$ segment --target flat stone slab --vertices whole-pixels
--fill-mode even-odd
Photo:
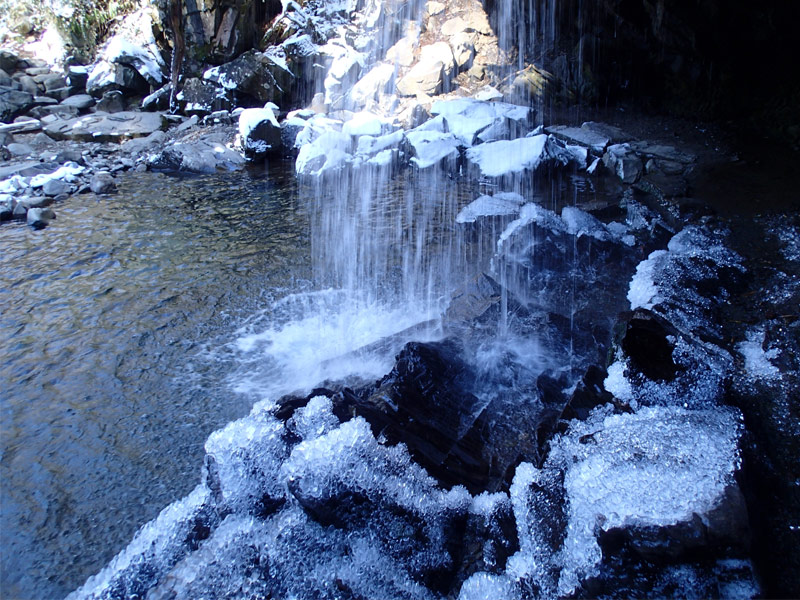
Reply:
[[[147,136],[165,127],[165,121],[161,113],[124,111],[119,113],[107,114],[97,113],[67,120],[57,121],[44,127],[44,132],[50,137],[56,140],[67,140],[91,142],[119,142],[128,139]]]
[[[609,137],[592,130],[576,127],[562,126],[558,125],[545,128],[545,132],[553,135],[569,143],[586,147],[598,152],[602,153],[612,140]]]

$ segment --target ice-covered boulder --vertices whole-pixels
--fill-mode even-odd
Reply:
[[[534,170],[549,158],[546,149],[548,135],[541,134],[536,136],[491,142],[473,147],[467,150],[466,155],[467,159],[479,169],[481,175],[488,177],[500,177],[521,172],[525,170]]]
[[[469,147],[479,141],[486,142],[502,138],[517,137],[526,133],[533,112],[530,108],[506,103],[482,101],[469,98],[458,99],[435,102],[430,110],[433,115],[441,115],[447,123],[447,130],[457,136],[465,146]]]
[[[615,144],[608,147],[602,158],[604,165],[621,179],[625,183],[634,183],[641,178],[643,171],[643,164],[640,158],[628,143]]]
[[[347,93],[346,98],[346,108],[355,109],[368,108],[371,103],[379,100],[382,95],[390,91],[392,82],[395,74],[395,69],[394,65],[385,62],[379,63],[373,67],[364,75],[359,80]]]
[[[283,62],[275,60],[267,54],[254,50],[250,50],[229,63],[207,69],[203,74],[203,79],[238,97],[248,97],[260,102],[281,102],[291,85],[294,77]]]
[[[451,133],[443,133],[431,130],[417,129],[407,133],[407,138],[414,154],[411,160],[418,168],[423,169],[439,164],[445,161],[455,161],[459,154],[460,140]]]
[[[155,45],[143,47],[119,35],[113,37],[100,52],[99,59],[89,74],[86,86],[87,92],[93,96],[98,97],[111,88],[126,91],[149,92],[149,86],[159,87],[165,79],[163,72],[165,64]]]
[[[296,161],[295,167],[298,175],[307,175],[318,176],[324,173],[333,172],[341,169],[352,160],[351,152],[353,144],[352,137],[348,134],[339,131],[327,130],[311,141],[301,146]]]
[[[274,112],[278,107],[269,102],[264,108],[257,108],[245,109],[239,114],[238,129],[242,147],[247,156],[261,156],[279,151],[282,147],[282,134],[281,127],[276,118]]]
[[[472,223],[483,217],[506,216],[510,216],[518,214],[521,206],[525,203],[524,198],[519,194],[511,192],[500,192],[492,196],[486,195],[481,196],[460,210],[456,218],[456,223]]]

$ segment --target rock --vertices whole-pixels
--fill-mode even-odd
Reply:
[[[15,117],[23,113],[33,106],[33,94],[25,91],[20,91],[5,87],[0,87],[0,121],[7,123],[11,122]]]
[[[27,207],[21,203],[17,203],[14,207],[12,213],[12,218],[15,220],[22,220],[26,219],[27,211]]]
[[[0,124],[0,134],[5,134],[28,133],[36,131],[42,128],[42,124],[38,119],[28,118],[12,123],[4,124]]]
[[[442,3],[435,0],[429,0],[425,5],[425,12],[430,16],[436,16],[444,12],[446,8],[445,4]]]
[[[446,91],[449,87],[449,79],[454,70],[455,62],[451,48],[446,42],[439,42],[422,48],[419,62],[403,77],[397,82],[396,87],[398,94],[405,96],[426,95],[436,95],[442,90]]]
[[[147,94],[150,90],[148,83],[135,69],[129,66],[101,61],[91,72],[86,88],[87,92],[95,97],[100,97],[109,90],[119,90],[131,94]]]
[[[50,115],[59,119],[71,119],[77,117],[80,112],[76,107],[67,105],[54,104],[43,106],[39,106],[29,111],[29,114],[37,119],[46,120]]]
[[[4,50],[0,50],[0,69],[8,73],[13,73],[17,69],[18,57],[14,54],[7,50],[3,49]]]
[[[474,31],[482,35],[493,35],[494,32],[490,24],[486,13],[482,10],[475,10],[468,13],[464,18],[466,24],[465,29],[468,31]]]
[[[32,155],[34,153],[34,149],[30,145],[22,143],[11,143],[6,146],[11,155],[17,157],[24,157]]]
[[[164,132],[159,130],[154,132],[148,136],[132,139],[127,141],[122,144],[121,150],[130,155],[139,155],[165,142],[167,138],[167,134]]]
[[[16,200],[9,194],[0,194],[0,222],[8,221],[13,218],[14,209],[16,206]]]
[[[598,153],[603,153],[610,142],[610,138],[594,131],[583,127],[553,126],[545,127],[545,132],[572,144],[576,144],[588,148]]]
[[[47,226],[53,218],[55,220],[55,213],[49,208],[31,208],[27,211],[26,218],[27,224],[36,229],[41,229]]]
[[[524,198],[519,194],[511,192],[499,192],[491,196],[485,195],[481,196],[460,210],[456,218],[456,223],[473,223],[480,218],[491,217],[507,217],[517,215],[521,207],[525,202]]]
[[[219,142],[200,139],[192,142],[179,142],[165,148],[157,155],[148,159],[149,167],[156,170],[181,171],[200,173],[214,173],[218,171],[233,171],[244,167],[246,163],[246,158]]]
[[[126,109],[125,100],[122,92],[118,90],[109,90],[104,92],[101,99],[97,103],[96,107],[97,111],[109,113],[117,113],[122,112]]]
[[[391,64],[393,69],[395,65],[402,67],[409,67],[413,64],[414,58],[414,50],[418,43],[417,36],[412,35],[408,35],[402,38],[386,51],[385,59]]]
[[[56,163],[63,164],[69,162],[73,162],[80,165],[85,165],[83,156],[80,150],[70,148],[66,148],[59,151],[53,159]]]
[[[90,188],[93,193],[98,194],[108,194],[116,192],[117,189],[115,181],[112,175],[107,172],[101,171],[94,174],[90,182]]]
[[[280,104],[284,97],[284,93],[289,90],[294,75],[267,55],[256,50],[252,50],[243,54],[235,60],[223,65],[206,70],[203,75],[204,80],[215,84],[227,92],[232,93],[239,97],[246,96],[261,102],[275,102]]]
[[[185,81],[183,89],[177,94],[176,98],[183,103],[183,113],[189,115],[206,115],[218,110],[226,109],[230,109],[231,103],[225,93],[224,89],[218,87],[213,83],[196,78],[190,78]]]
[[[63,76],[56,74],[50,73],[44,77],[40,83],[44,86],[45,93],[48,94],[53,91],[59,89],[68,87],[67,81]]]
[[[88,115],[65,121],[59,121],[48,125],[43,129],[50,138],[57,140],[64,140],[106,142],[113,142],[118,143],[123,140],[147,136],[164,127],[164,120],[161,113],[122,112],[113,114],[100,114]]]
[[[269,104],[264,108],[246,109],[239,115],[238,128],[241,138],[242,148],[247,156],[262,156],[267,154],[279,152],[282,147],[281,128],[273,112],[274,104]]]
[[[79,110],[86,110],[95,105],[96,101],[90,94],[78,94],[62,100],[60,104],[63,106],[71,106],[76,108]]]
[[[32,196],[21,198],[19,201],[26,209],[47,207],[53,204],[56,199],[56,196]]]
[[[454,134],[467,147],[471,146],[479,140],[485,142],[504,137],[518,137],[527,133],[534,114],[532,110],[528,107],[499,102],[485,102],[469,98],[461,98],[453,100],[439,101],[434,103],[431,109],[432,114],[442,116],[446,123],[446,130]]]
[[[469,33],[463,32],[451,37],[449,41],[456,63],[459,68],[467,67],[472,60],[475,54],[475,48],[472,37]]]
[[[609,139],[609,142],[613,144],[621,143],[633,139],[631,136],[619,128],[605,123],[589,121],[589,122],[583,122],[580,128],[592,134],[601,136]]]
[[[369,106],[371,102],[378,101],[382,95],[389,92],[395,72],[395,67],[389,63],[379,63],[367,72],[350,90],[347,94],[346,108],[355,110],[364,108]]]
[[[118,35],[111,38],[100,52],[100,59],[90,72],[86,85],[87,92],[97,98],[105,92],[114,89],[137,93],[149,93],[151,86],[160,86],[164,80],[162,69],[164,63],[157,49],[144,48]]]
[[[445,160],[454,164],[459,155],[460,140],[451,133],[444,133],[436,131],[418,129],[407,133],[407,138],[414,154],[410,161],[420,169],[424,169],[438,164]]]
[[[632,149],[629,143],[610,145],[603,156],[603,162],[606,167],[613,172],[625,183],[634,183],[639,180],[643,172],[643,165],[641,160]]]
[[[150,111],[168,110],[170,101],[172,87],[171,84],[167,84],[167,85],[159,89],[142,99],[141,110]]]
[[[66,193],[70,190],[70,186],[65,182],[59,179],[51,179],[44,183],[42,190],[46,196],[56,196],[60,194]]]
[[[6,71],[0,69],[0,87],[13,87],[13,81]]]
[[[70,65],[67,70],[67,79],[69,86],[70,86],[76,89],[85,89],[88,81],[89,73],[89,68],[82,65]]]

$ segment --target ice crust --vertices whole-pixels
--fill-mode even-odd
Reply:
[[[747,332],[747,340],[739,343],[736,347],[737,351],[742,355],[745,361],[745,369],[750,377],[756,380],[776,381],[781,379],[781,375],[780,371],[771,361],[780,355],[780,350],[776,348],[765,349],[765,331],[757,329],[752,329]]]
[[[520,208],[525,202],[524,198],[519,194],[511,192],[501,192],[493,195],[494,196],[484,195],[479,197],[462,209],[458,214],[456,218],[456,223],[470,223],[475,222],[479,217],[516,215]]]
[[[408,132],[406,136],[413,149],[414,155],[411,161],[420,169],[425,169],[438,164],[447,159],[453,159],[458,156],[458,150],[460,143],[459,139],[451,133],[442,133],[431,130],[415,130]]]
[[[444,119],[450,132],[456,136],[463,145],[468,147],[474,144],[479,133],[484,132],[492,126],[500,124],[507,120],[524,126],[529,118],[531,108],[506,103],[482,101],[470,98],[458,99],[434,102],[430,114],[437,116],[441,115]],[[490,141],[495,136],[484,136],[481,141]]]

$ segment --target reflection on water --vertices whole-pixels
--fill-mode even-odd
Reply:
[[[310,276],[307,212],[298,205],[292,176],[271,172],[269,178],[243,174],[182,178],[146,173],[123,177],[118,195],[100,199],[92,195],[76,196],[55,209],[59,217],[45,231],[35,231],[21,223],[0,226],[0,377],[2,509],[1,537],[3,598],[52,598],[65,595],[106,563],[145,521],[197,483],[203,443],[210,432],[247,412],[252,400],[232,393],[225,379],[233,370],[233,354],[220,351],[245,318],[288,291],[303,288]]]

